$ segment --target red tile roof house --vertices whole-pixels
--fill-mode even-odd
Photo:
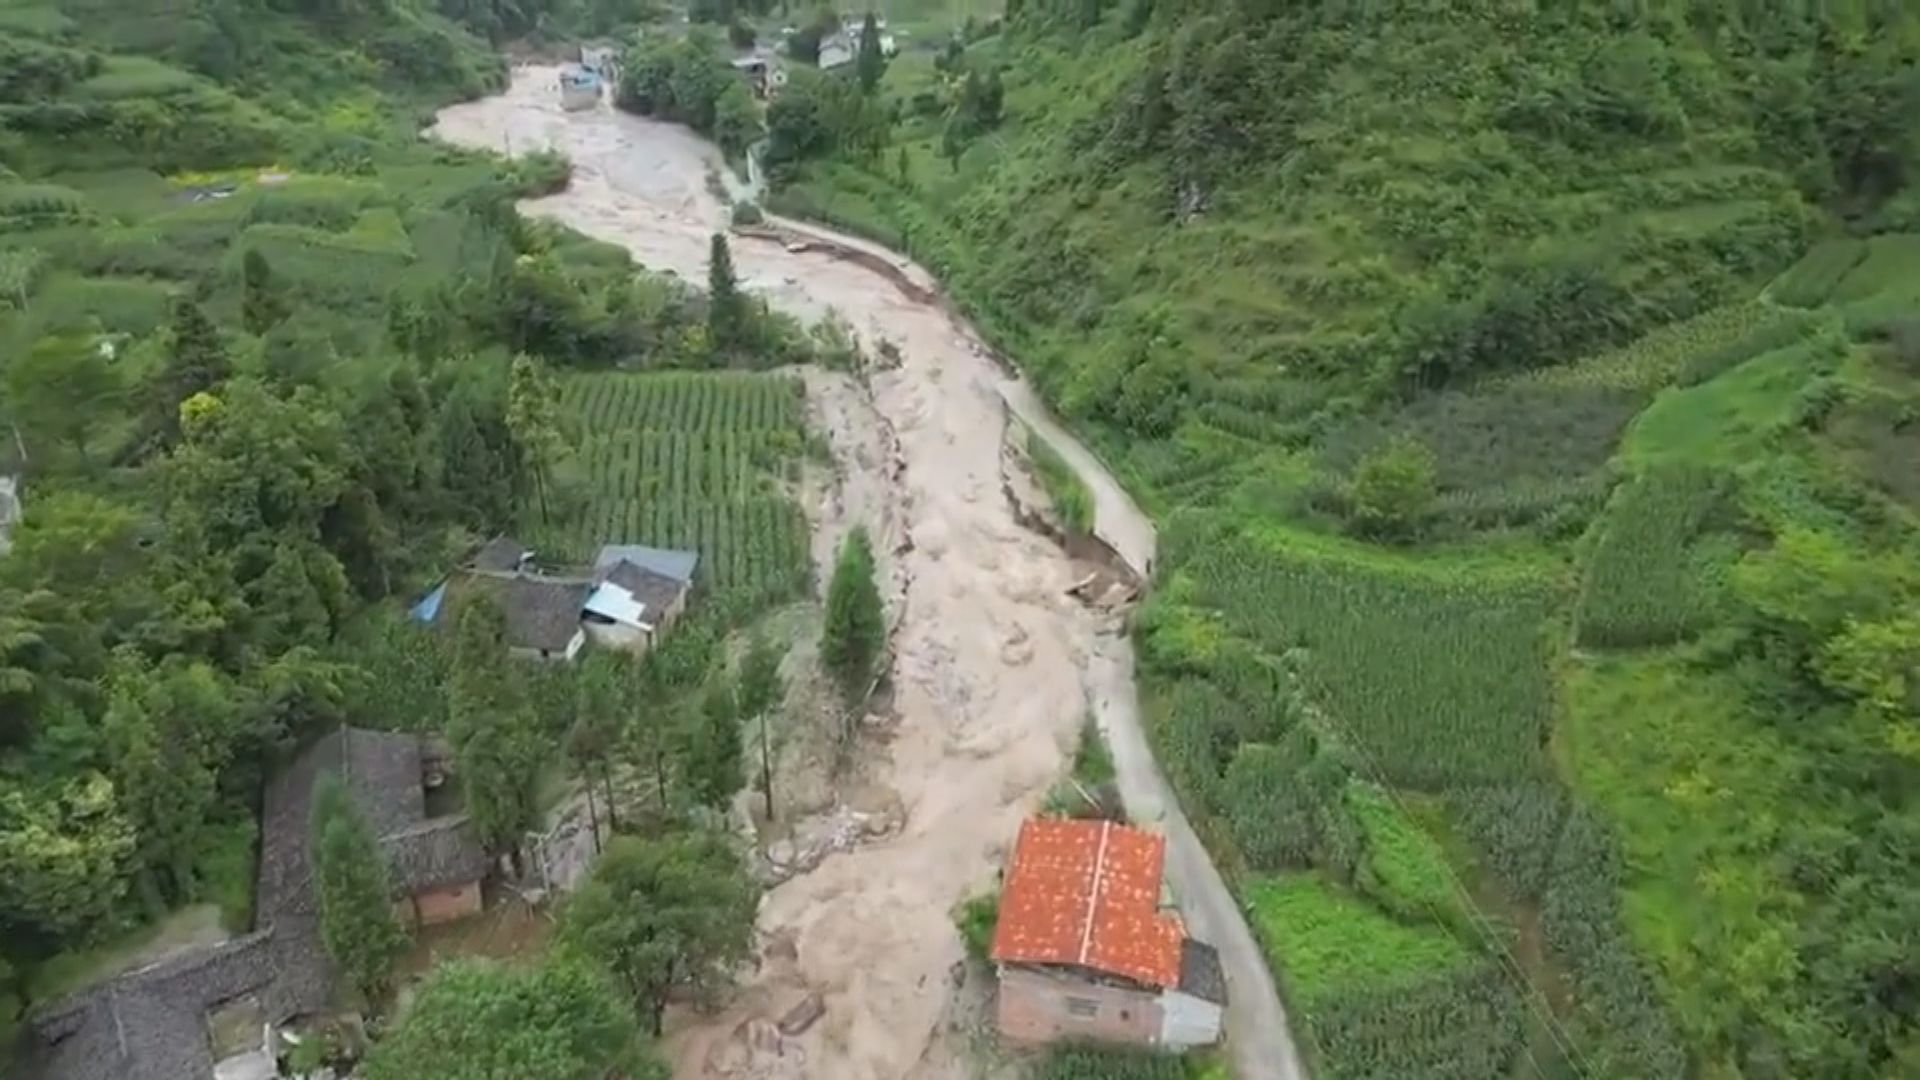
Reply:
[[[1219,1040],[1227,992],[1216,950],[1188,936],[1178,913],[1160,904],[1165,848],[1164,837],[1110,821],[1029,819],[1022,825],[1005,878],[991,955],[999,971],[998,1024],[1005,1039],[1030,1043],[1083,1038],[1179,1051]]]

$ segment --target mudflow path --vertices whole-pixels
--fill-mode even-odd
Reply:
[[[761,934],[793,944],[770,954],[717,1016],[676,1015],[668,1038],[678,1077],[862,1080],[969,1076],[965,1037],[950,1030],[954,977],[963,953],[949,914],[957,902],[989,885],[1019,824],[1065,767],[1082,719],[1091,709],[1114,742],[1125,799],[1169,834],[1169,870],[1195,932],[1220,946],[1234,999],[1228,1024],[1237,1073],[1248,1080],[1290,1080],[1301,1072],[1277,997],[1240,916],[1159,777],[1139,728],[1131,651],[1116,622],[1065,595],[1080,571],[1056,546],[1018,526],[1000,482],[1001,443],[1009,409],[1042,426],[1090,483],[1101,534],[1136,569],[1152,565],[1153,527],[1096,460],[1048,419],[1042,407],[936,299],[933,279],[889,251],[845,237],[831,239],[885,258],[920,287],[915,300],[876,270],[776,241],[736,237],[732,255],[744,285],[807,320],[837,312],[869,346],[882,337],[898,346],[903,361],[860,382],[830,372],[806,371],[812,419],[831,437],[839,480],[833,497],[812,508],[817,560],[856,522],[873,532],[894,629],[894,722],[872,777],[903,800],[903,828],[771,889],[758,917]],[[686,129],[608,110],[567,113],[558,108],[555,67],[519,66],[506,93],[442,111],[431,135],[458,144],[517,154],[555,148],[574,162],[573,182],[564,193],[526,203],[521,209],[629,249],[643,265],[703,284],[711,233],[726,228],[730,208],[708,189],[718,152]],[[769,1023],[810,992],[822,995],[826,1014],[799,1038],[780,1036]]]

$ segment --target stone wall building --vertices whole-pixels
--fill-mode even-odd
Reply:
[[[268,1080],[277,1076],[278,1030],[329,1010],[335,973],[322,945],[311,853],[313,789],[327,774],[339,777],[387,857],[396,907],[409,924],[439,922],[481,911],[481,883],[492,866],[463,815],[427,817],[425,789],[444,778],[447,757],[441,747],[416,735],[341,727],[313,742],[266,787],[254,932],[215,944],[189,948],[35,1009],[29,1018],[34,1037],[29,1072],[43,1080]]]

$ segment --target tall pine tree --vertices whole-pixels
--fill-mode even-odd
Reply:
[[[320,927],[323,944],[341,973],[370,1001],[383,996],[390,982],[393,965],[407,945],[407,936],[393,916],[386,864],[368,828],[355,809],[342,782],[329,775],[315,789],[312,821],[314,876],[320,911]]]
[[[243,289],[243,320],[248,332],[257,335],[263,335],[286,315],[286,305],[267,259],[258,249],[249,249],[244,257],[242,267]]]
[[[219,384],[231,376],[232,366],[217,328],[204,311],[191,297],[181,296],[175,301],[170,324],[169,347],[164,364],[149,386],[147,407],[150,427],[165,443],[170,444],[180,435],[179,407],[183,401]]]
[[[855,527],[842,544],[828,592],[820,657],[850,704],[857,704],[871,685],[885,641],[884,612],[875,580],[875,565],[870,541],[864,527]]]
[[[748,317],[747,302],[739,287],[725,234],[713,233],[710,242],[708,329],[710,345],[717,354],[729,353],[746,343]]]
[[[886,59],[876,17],[870,10],[865,16],[861,28],[856,56],[856,74],[863,93],[870,94],[875,92],[886,68]]]

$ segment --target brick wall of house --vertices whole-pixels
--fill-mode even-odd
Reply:
[[[471,883],[418,894],[413,897],[420,925],[431,925],[463,918],[480,913],[483,907],[481,884],[477,881]]]
[[[1012,1041],[1036,1043],[1067,1039],[1086,1039],[1145,1046],[1155,1045],[1161,1029],[1161,1006],[1155,993],[1092,980],[1068,970],[1004,964],[999,972],[998,1023],[1003,1036]]]

